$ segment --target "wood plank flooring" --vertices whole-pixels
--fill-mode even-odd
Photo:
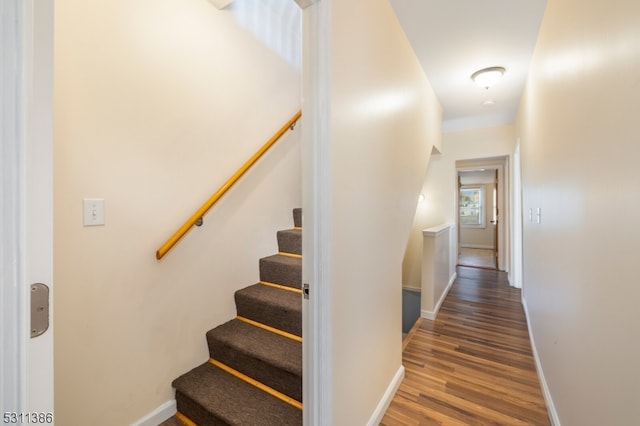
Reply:
[[[495,251],[490,249],[465,248],[463,247],[459,249],[458,262],[458,266],[467,266],[478,267],[488,269],[496,269],[495,260]]]
[[[533,358],[525,317],[520,301],[520,290],[509,287],[505,273],[474,268],[458,267],[458,276],[443,304],[435,321],[423,320],[410,334],[403,353],[403,364],[405,368],[405,378],[380,424],[385,426],[438,425],[550,425]]]

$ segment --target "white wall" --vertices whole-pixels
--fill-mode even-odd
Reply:
[[[403,263],[403,285],[420,288],[422,245],[422,230],[444,223],[454,224],[456,220],[457,175],[456,161],[462,160],[504,156],[512,155],[514,144],[514,126],[500,126],[481,129],[444,133],[443,137],[441,154],[436,154],[431,157],[426,177],[423,184],[422,192],[425,196],[425,201],[419,204],[416,210],[413,224]],[[451,233],[452,242],[451,246],[453,251],[450,263],[453,270],[457,261],[457,231],[454,226]]]
[[[195,228],[160,262],[155,260],[154,251],[261,145],[300,108],[300,72],[266,48],[235,22],[229,10],[217,10],[209,1],[141,0],[92,1],[58,0],[55,14],[55,279],[56,283],[55,392],[56,423],[67,425],[128,425],[174,397],[170,381],[208,358],[204,332],[235,316],[233,290],[258,282],[258,258],[276,252],[276,230],[292,226],[291,209],[301,205],[299,128],[289,133],[207,214],[203,228]],[[81,205],[84,197],[105,198],[106,226],[83,228]]]
[[[450,244],[451,240],[450,235],[452,225],[448,224],[444,224],[429,229],[423,230],[422,274],[421,301],[420,311],[423,318],[434,320],[447,293],[455,278],[455,274],[451,276],[450,257]]]
[[[332,1],[331,12],[331,152],[332,264],[333,386],[333,425],[363,425],[373,420],[374,412],[401,366],[401,294],[402,260],[418,197],[432,146],[439,143],[441,112],[439,104],[387,0]]]
[[[640,329],[640,291],[637,268],[640,234],[637,224],[640,205],[637,195],[639,186],[640,130],[640,4],[637,0],[591,1],[587,7],[579,0],[549,0],[525,93],[520,105],[517,128],[522,145],[524,232],[524,293],[531,326],[543,372],[559,418],[563,425],[636,424],[640,416],[638,398],[640,341],[637,337]],[[541,224],[535,222],[535,208],[541,208]],[[534,221],[528,221],[528,209],[534,209]]]

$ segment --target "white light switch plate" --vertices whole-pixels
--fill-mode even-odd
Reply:
[[[104,199],[83,199],[83,226],[101,226],[105,224]]]

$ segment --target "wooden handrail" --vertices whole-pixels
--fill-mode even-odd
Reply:
[[[156,258],[159,260],[181,239],[198,220],[204,216],[207,212],[245,173],[288,129],[292,128],[302,115],[301,111],[299,111],[284,125],[245,163],[190,217],[156,252]]]

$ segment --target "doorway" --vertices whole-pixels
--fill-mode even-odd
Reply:
[[[456,161],[457,185],[456,209],[457,213],[457,264],[461,266],[467,266],[479,268],[506,271],[509,257],[508,232],[508,190],[508,156],[492,158]]]
[[[484,168],[473,170],[458,171],[458,180],[459,186],[458,195],[459,205],[458,212],[459,234],[458,265],[487,269],[498,269],[497,255],[498,251],[497,202],[498,197],[497,186],[497,169]]]

